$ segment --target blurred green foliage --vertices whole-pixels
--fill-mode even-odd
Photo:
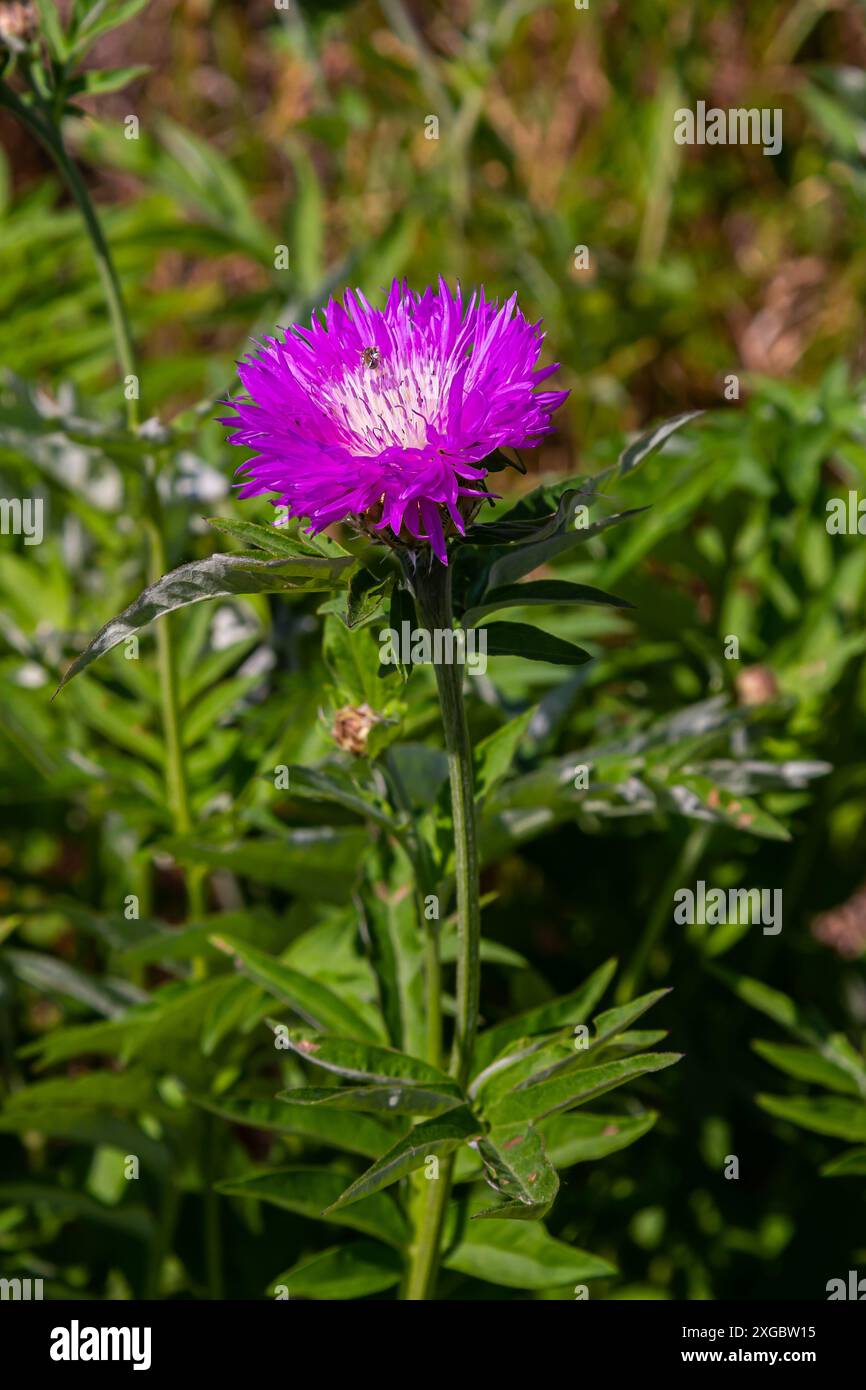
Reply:
[[[49,702],[68,661],[145,583],[147,470],[154,468],[171,565],[215,549],[205,515],[240,518],[213,403],[233,386],[233,362],[254,335],[305,316],[334,288],[461,277],[544,317],[550,351],[571,394],[558,432],[530,463],[534,484],[610,466],[630,429],[679,410],[708,409],[608,496],[617,509],[650,508],[547,564],[541,575],[612,588],[636,608],[540,609],[540,625],[597,658],[576,671],[499,656],[469,690],[476,742],[527,715],[485,814],[484,1015],[491,1025],[573,988],[611,954],[621,959],[617,1003],[660,985],[675,987],[657,1013],[686,1062],[641,1084],[606,1118],[630,1149],[588,1133],[548,1223],[557,1240],[589,1249],[620,1273],[593,1283],[593,1297],[812,1297],[864,1255],[862,1159],[838,1154],[863,1144],[866,920],[860,889],[866,800],[866,561],[862,535],[828,534],[827,502],[866,490],[866,366],[862,346],[866,27],[861,4],[697,1],[679,6],[460,2],[431,14],[421,5],[152,4],[92,49],[99,69],[150,65],[127,89],[77,94],[65,127],[95,195],[125,290],[140,364],[144,437],[126,434],[112,336],[82,223],[47,159],[3,113],[7,167],[0,232],[0,496],[44,499],[45,540],[0,537],[0,746],[2,953],[0,984],[2,1274],[45,1274],[51,1294],[261,1297],[282,1272],[330,1248],[311,1195],[270,1208],[235,1192],[254,1166],[308,1165],[330,1141],[272,1101],[277,1089],[312,1084],[297,1059],[275,1058],[266,1022],[278,1005],[209,942],[213,931],[267,951],[369,1009],[376,986],[357,928],[361,882],[397,939],[404,873],[351,808],[274,783],[279,766],[327,770],[376,790],[376,768],[335,746],[334,712],[379,689],[315,594],[201,605],[175,620],[179,695],[194,831],[181,835],[168,805],[154,634],[142,634],[137,661],[117,650]],[[435,801],[443,778],[433,683],[419,671],[376,697],[415,818]],[[785,148],[772,160],[753,147],[680,149],[671,138],[672,110],[698,101],[783,108]],[[701,879],[722,887],[783,888],[784,928],[778,937],[746,923],[675,926],[672,893]],[[516,1296],[484,1279],[486,1255],[446,1263],[442,1297]],[[375,1246],[357,1245],[356,1293],[393,1287]],[[751,1003],[794,1032],[797,1054],[756,1034]],[[381,1151],[382,1135],[350,1118],[361,1165]],[[189,915],[189,875],[208,873],[206,915]],[[141,1156],[141,1180],[124,1181],[123,1155]],[[577,767],[590,769],[589,791],[574,788]]]

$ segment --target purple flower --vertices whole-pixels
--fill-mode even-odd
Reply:
[[[307,519],[314,534],[336,521],[350,519],[406,542],[428,541],[442,563],[447,563],[446,534],[465,532],[465,513],[472,513],[485,493],[476,486],[488,473],[483,461],[498,448],[535,446],[552,428],[551,415],[569,393],[536,389],[558,366],[536,367],[543,339],[539,324],[529,324],[516,306],[516,294],[503,306],[485,301],[483,289],[464,303],[459,286],[455,296],[440,276],[438,290],[428,288],[420,295],[394,280],[384,310],[373,309],[360,291],[346,291],[343,303],[331,298],[320,321],[314,314],[309,330],[295,324],[282,341],[270,337],[238,367],[246,397],[229,403],[237,413],[222,422],[235,428],[228,440],[255,452],[237,471],[247,476],[239,496],[274,495],[290,516]]]

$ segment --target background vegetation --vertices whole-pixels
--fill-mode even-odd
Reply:
[[[592,1297],[811,1298],[863,1260],[866,757],[866,552],[862,536],[827,535],[826,501],[862,488],[866,466],[866,370],[862,334],[866,249],[866,14],[858,0],[685,0],[677,5],[456,0],[436,10],[395,0],[355,4],[118,0],[116,18],[87,57],[94,70],[149,66],[77,94],[65,127],[113,248],[135,335],[144,437],[128,437],[113,338],[86,233],[47,153],[4,111],[0,226],[0,496],[45,499],[44,543],[0,537],[0,901],[4,910],[0,975],[0,1273],[45,1275],[51,1295],[261,1297],[278,1274],[330,1242],[301,1204],[281,1211],[215,1192],[259,1164],[302,1163],[317,1146],[309,1137],[238,1119],[239,1107],[300,1079],[275,1058],[263,1021],[276,1007],[207,944],[213,928],[253,941],[362,1002],[374,991],[358,930],[358,878],[382,873],[363,822],[347,811],[274,789],[278,765],[356,764],[331,735],[335,709],[380,697],[335,637],[322,649],[321,597],[260,598],[195,609],[175,626],[189,806],[168,799],[153,632],[135,662],[116,652],[49,703],[58,678],[92,633],[140,590],[148,575],[152,469],[167,563],[203,556],[215,546],[205,515],[267,519],[267,509],[231,499],[233,460],[212,417],[251,335],[303,318],[335,288],[461,278],[542,317],[569,399],[553,439],[527,461],[534,484],[612,463],[631,429],[682,410],[708,411],[616,490],[618,504],[651,508],[548,570],[615,590],[637,607],[542,613],[541,625],[590,649],[597,660],[576,672],[499,657],[469,691],[476,739],[536,705],[487,823],[484,1012],[489,1022],[573,988],[611,955],[620,958],[618,1003],[645,988],[675,987],[652,1017],[686,1061],[641,1085],[619,1117],[659,1117],[636,1145],[567,1170],[550,1229],[617,1266]],[[671,112],[694,102],[783,109],[784,148],[675,146]],[[695,883],[784,889],[784,928],[675,926],[672,892]],[[440,741],[431,685],[414,679],[389,711],[422,799]],[[527,1296],[452,1269],[444,1297]],[[574,793],[569,768],[593,764],[592,792]],[[143,1156],[139,1182],[124,1181],[126,1153]],[[739,1157],[739,1180],[724,1178],[726,1155]],[[739,637],[739,661],[724,658],[728,635]],[[528,482],[508,472],[502,490],[523,491]]]

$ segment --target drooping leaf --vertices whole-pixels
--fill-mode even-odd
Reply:
[[[515,583],[487,590],[481,602],[466,611],[461,620],[464,627],[473,627],[484,616],[500,610],[528,605],[567,605],[586,604],[630,608],[635,606],[628,601],[587,585],[558,580],[539,580],[521,584]]]
[[[593,659],[590,654],[576,645],[537,628],[524,624],[505,622],[500,622],[480,627],[478,631],[484,634],[487,656],[513,655],[531,660],[571,666],[580,665]]]
[[[204,560],[188,563],[165,575],[147,588],[120,614],[102,627],[86,648],[69,666],[58,687],[58,692],[75,676],[130,635],[168,613],[205,600],[254,594],[289,592],[295,590],[318,591],[334,588],[356,563],[353,556],[326,557],[314,555],[267,559],[244,555],[214,554]]]

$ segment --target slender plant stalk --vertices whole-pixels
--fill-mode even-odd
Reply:
[[[450,1072],[463,1087],[470,1077],[478,1021],[480,986],[480,938],[479,861],[471,747],[463,697],[463,669],[458,663],[437,663],[435,668],[449,770],[454,841],[458,934],[456,1014]],[[453,1175],[453,1155],[442,1163],[438,1180],[426,1180],[417,1204],[416,1225],[403,1296],[410,1301],[427,1300],[434,1296],[445,1216]],[[430,556],[420,561],[425,567],[415,579],[420,622],[429,632],[448,631],[452,628],[451,571]],[[441,1029],[441,973],[437,950],[435,963],[428,959],[427,1006],[436,1010],[437,1027]],[[436,987],[436,1003],[432,1000],[434,979]]]
[[[81,172],[67,151],[60,128],[19,99],[6,82],[0,82],[0,103],[10,109],[51,155],[80,213],[89,236],[112,327],[118,364],[124,377],[136,376],[134,348],[128,313],[111,251]],[[192,827],[183,747],[175,660],[170,615],[157,625],[157,656],[163,729],[166,743],[166,785],[173,822],[178,834],[188,834]],[[166,566],[162,504],[153,476],[148,477],[148,520],[146,528],[149,542],[148,580],[151,584],[164,574]],[[186,877],[190,914],[197,917],[205,910],[204,873],[194,869]],[[134,434],[139,427],[138,393],[124,392],[128,429]],[[203,963],[195,962],[195,973],[202,974]]]

